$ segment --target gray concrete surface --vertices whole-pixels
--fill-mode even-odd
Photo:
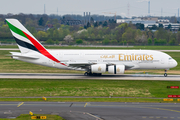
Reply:
[[[178,103],[120,103],[98,102],[87,102],[89,103],[81,102],[24,102],[22,105],[22,102],[0,102],[0,118],[5,118],[16,117],[20,115],[21,114],[28,114],[30,110],[31,111],[35,114],[52,114],[61,116],[67,120],[152,120],[156,119],[161,120],[167,119],[166,120],[174,119],[175,120],[180,120],[180,104]]]
[[[46,73],[0,73],[0,78],[7,78],[24,79],[93,79],[113,80],[156,80],[173,81],[180,81],[180,75],[169,75],[166,77],[163,76],[165,75],[148,74],[127,74],[117,75],[113,75],[105,74],[101,76],[85,76],[82,74],[70,74]]]

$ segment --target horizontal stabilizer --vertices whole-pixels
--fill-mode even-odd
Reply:
[[[17,57],[29,59],[40,59],[38,57],[26,55],[22,55],[21,53],[15,52],[10,52],[12,57]]]

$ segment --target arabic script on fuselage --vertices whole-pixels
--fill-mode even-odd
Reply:
[[[106,58],[104,59],[109,58],[115,58],[115,55],[103,55],[99,57],[102,58]]]
[[[131,55],[123,54],[119,54],[118,57],[119,57],[119,61],[140,61],[138,60],[145,61],[152,61],[154,59],[153,56],[154,55],[142,54],[129,54]],[[115,57],[115,55],[101,55],[100,58],[109,59],[114,59]]]

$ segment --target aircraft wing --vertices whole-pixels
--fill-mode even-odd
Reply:
[[[69,68],[71,69],[78,70],[88,70],[90,65],[95,64],[97,63],[87,62],[69,62],[71,63],[67,63]]]
[[[127,70],[135,66],[133,65],[125,65],[125,69]]]
[[[85,70],[90,69],[90,67],[88,67],[94,64],[98,64],[97,63],[87,62],[78,62],[80,63],[76,62],[70,62],[72,63],[67,63],[69,68],[76,70],[83,69],[81,70]],[[129,69],[135,66],[133,65],[125,65],[125,69]],[[116,65],[114,64],[107,64],[108,66],[112,65]]]

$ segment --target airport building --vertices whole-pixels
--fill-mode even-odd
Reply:
[[[141,23],[142,24],[156,24],[156,21],[154,20],[143,20],[139,18],[135,19],[117,19],[117,23],[130,23],[131,22],[133,24]]]
[[[180,26],[180,24],[178,23],[170,23],[170,22],[169,20],[154,18],[136,18],[134,19],[117,19],[117,23],[128,23],[132,22],[130,23],[135,24],[139,23],[144,24],[144,28],[150,28],[154,25],[156,25],[158,28],[160,23],[161,24],[162,24],[165,29],[169,27],[170,27],[171,30],[179,30]]]
[[[165,28],[168,28],[169,26],[170,24],[171,26],[171,30],[179,30],[180,26],[180,24],[178,23],[167,23],[163,24],[164,29]]]

